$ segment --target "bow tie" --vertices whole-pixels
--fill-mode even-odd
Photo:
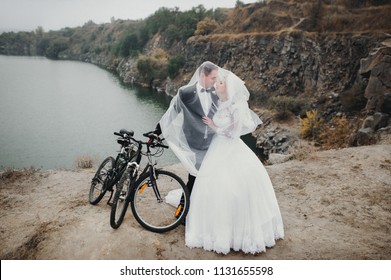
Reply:
[[[206,92],[211,93],[212,89],[211,88],[207,89],[203,88],[202,87],[201,92]]]

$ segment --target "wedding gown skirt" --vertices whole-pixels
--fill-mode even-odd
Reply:
[[[260,161],[256,156],[240,138],[230,139],[220,135],[216,135],[205,157],[201,167],[197,175],[190,202],[190,209],[186,219],[186,245],[192,248],[196,247],[225,254],[229,253],[231,249],[237,251],[241,250],[246,253],[254,253],[266,251],[266,247],[271,247],[275,245],[275,240],[284,237],[283,223],[273,187],[266,170]]]

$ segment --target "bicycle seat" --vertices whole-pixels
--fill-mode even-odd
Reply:
[[[125,133],[128,137],[129,136],[133,137],[134,135],[134,131],[131,130],[129,131],[125,129],[121,129],[120,132],[120,134],[124,135]]]

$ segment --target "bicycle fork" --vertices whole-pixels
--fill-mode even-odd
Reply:
[[[151,167],[150,172],[150,176],[152,188],[154,192],[158,203],[162,203],[163,201],[162,197],[161,196],[157,185],[157,181],[156,172],[154,167]]]

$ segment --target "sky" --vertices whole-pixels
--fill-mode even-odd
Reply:
[[[180,11],[186,11],[201,4],[207,9],[214,9],[220,7],[229,8],[233,8],[237,1],[235,0],[0,0],[0,32],[19,31],[30,31],[34,30],[39,26],[43,27],[44,31],[55,30],[59,30],[65,27],[74,27],[81,26],[90,20],[98,24],[110,22],[112,16],[116,19],[132,20],[143,19],[151,15],[161,7],[173,8],[178,7]],[[257,2],[257,0],[240,0],[243,4]]]

